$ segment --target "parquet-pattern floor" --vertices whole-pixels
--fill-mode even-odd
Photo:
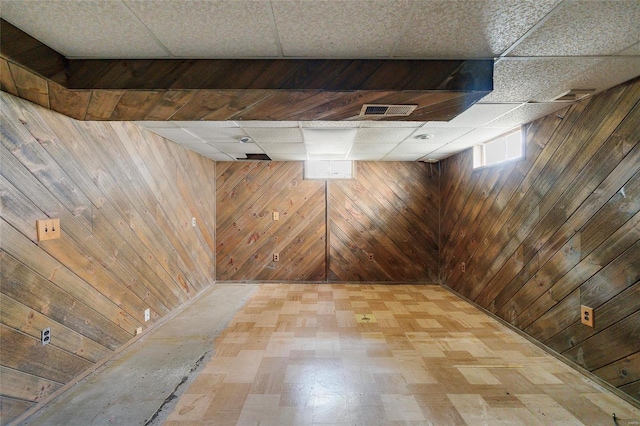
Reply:
[[[168,426],[202,425],[507,425],[614,425],[612,413],[616,414],[619,425],[640,424],[640,411],[596,384],[446,290],[437,286],[401,285],[309,285],[265,284],[253,296],[214,343],[215,354],[186,390],[164,424]],[[356,322],[356,314],[365,314],[376,323]]]

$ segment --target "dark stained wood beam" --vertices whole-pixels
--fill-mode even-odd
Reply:
[[[68,60],[57,52],[5,21],[1,21],[2,41],[0,53],[0,89],[80,120],[360,120],[359,113],[364,103],[418,105],[409,117],[382,117],[388,121],[414,120],[419,121],[449,121],[493,90],[493,60],[412,60],[246,59],[187,60],[183,59],[105,60]]]

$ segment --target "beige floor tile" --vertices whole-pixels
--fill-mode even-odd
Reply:
[[[425,419],[421,409],[413,395],[386,394],[382,394],[381,397],[382,402],[387,419],[393,421],[421,421]]]

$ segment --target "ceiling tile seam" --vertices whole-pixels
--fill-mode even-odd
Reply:
[[[121,3],[138,22],[144,27],[147,32],[162,49],[166,52],[169,57],[174,57],[174,55],[160,40],[142,20],[138,17],[134,11],[129,8],[125,1],[120,0]]]
[[[565,5],[570,0],[562,0],[550,11],[528,30],[506,49],[499,55],[499,59],[506,56],[517,47],[528,37],[545,23]]]
[[[269,1],[269,7],[267,8],[267,12],[269,16],[271,30],[276,44],[277,49],[281,58],[285,57],[282,46],[276,21],[275,16],[273,9],[273,5],[272,1]]]
[[[414,15],[417,8],[417,1],[413,1],[406,16],[405,20],[401,29],[393,45],[388,57],[390,58],[394,58],[398,47],[405,34]]]

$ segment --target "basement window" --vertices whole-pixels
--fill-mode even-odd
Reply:
[[[490,166],[522,158],[524,154],[524,139],[521,127],[518,128],[488,141],[480,145],[474,146],[474,168]]]
[[[313,161],[305,161],[304,170],[304,179],[353,179],[354,175],[354,166],[353,161],[337,160],[319,160]]]

